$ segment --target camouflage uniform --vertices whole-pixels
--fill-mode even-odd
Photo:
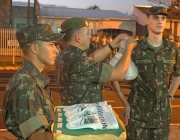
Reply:
[[[52,97],[48,85],[50,80],[46,73],[40,71],[35,67],[31,61],[33,61],[30,52],[27,52],[29,56],[29,60],[24,59],[23,65],[12,77],[7,85],[4,96],[3,100],[2,109],[3,120],[6,128],[20,140],[24,140],[28,138],[34,131],[44,130],[51,133],[51,125],[54,120],[54,109]],[[64,34],[54,34],[49,24],[36,24],[34,25],[30,25],[20,29],[16,33],[16,37],[18,41],[21,48],[26,47],[30,47],[25,45],[33,42],[37,40],[48,41],[55,41],[60,39]],[[43,45],[39,47],[44,47]],[[27,54],[24,55],[27,56]]]
[[[56,73],[55,71],[56,77],[56,81],[59,91],[61,98],[62,105],[70,105],[80,103],[93,103],[97,102],[102,101],[102,96],[101,89],[99,83],[107,83],[107,82],[111,75],[113,67],[107,64],[94,62],[91,57],[87,57],[87,53],[82,50],[76,47],[72,46],[68,46],[60,53],[62,54],[58,56],[57,60],[59,59],[58,63],[56,60]]]
[[[54,113],[53,108],[54,110],[53,101],[48,86],[50,80],[46,73],[42,72],[41,74],[39,71],[30,61],[26,60],[24,60],[24,64],[23,65],[13,76],[10,80],[6,88],[2,106],[3,114],[3,118],[6,126],[8,130],[9,131],[13,134],[20,139],[24,139],[28,138],[30,134],[34,131],[38,129],[46,129],[46,131],[51,131],[50,126],[51,128],[51,125],[54,120]]]
[[[168,91],[170,83],[170,79],[172,75],[176,77],[180,75],[180,62],[179,58],[180,52],[178,52],[178,48],[171,42],[167,41],[166,38],[163,38],[163,47],[158,51],[157,51],[149,45],[145,38],[137,42],[139,43],[134,50],[132,55],[132,59],[135,63],[139,71],[138,77],[131,82],[131,91],[128,99],[131,108],[130,113],[130,119],[127,128],[127,132],[128,140],[168,140],[169,131],[170,115],[170,104]]]

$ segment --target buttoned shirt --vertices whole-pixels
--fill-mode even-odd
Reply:
[[[180,61],[179,57],[180,53],[177,47],[173,43],[169,41],[165,38],[163,38],[163,47],[158,51],[151,46],[147,43],[145,38],[137,42],[139,43],[134,50],[132,55],[132,59],[135,63],[138,69],[139,73],[136,79],[130,81],[131,85],[131,91],[128,100],[130,104],[131,108],[131,118],[138,126],[142,127],[153,128],[162,127],[164,123],[168,123],[170,120],[170,106],[168,90],[170,85],[171,76],[177,77],[180,76]]]

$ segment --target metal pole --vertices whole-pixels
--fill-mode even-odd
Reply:
[[[172,34],[172,12],[170,15],[170,34]]]
[[[33,23],[36,24],[37,23],[36,18],[36,10],[37,0],[34,0],[34,19]]]
[[[28,0],[28,4],[27,13],[27,25],[29,25],[30,12],[30,0]]]
[[[9,27],[12,28],[12,0],[10,0],[10,7],[11,5],[10,10],[10,18],[9,21],[10,19],[9,25],[10,23]]]
[[[14,45],[13,47],[13,65],[15,61],[14,49]]]

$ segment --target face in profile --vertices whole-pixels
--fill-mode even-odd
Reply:
[[[44,64],[45,65],[54,65],[56,57],[56,55],[58,52],[58,51],[55,45],[55,41],[48,41],[50,42],[43,41],[39,41],[38,45],[39,47],[38,46],[37,58],[39,59],[40,63]]]
[[[89,30],[89,28],[87,27],[85,27],[81,29],[81,34],[80,35],[81,41],[80,39],[81,42],[80,43],[83,48],[83,50],[85,50],[89,48],[90,44],[90,40],[91,36]]]

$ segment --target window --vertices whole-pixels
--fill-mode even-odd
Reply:
[[[24,23],[17,23],[16,25],[16,29],[19,29],[25,27],[27,25]]]

